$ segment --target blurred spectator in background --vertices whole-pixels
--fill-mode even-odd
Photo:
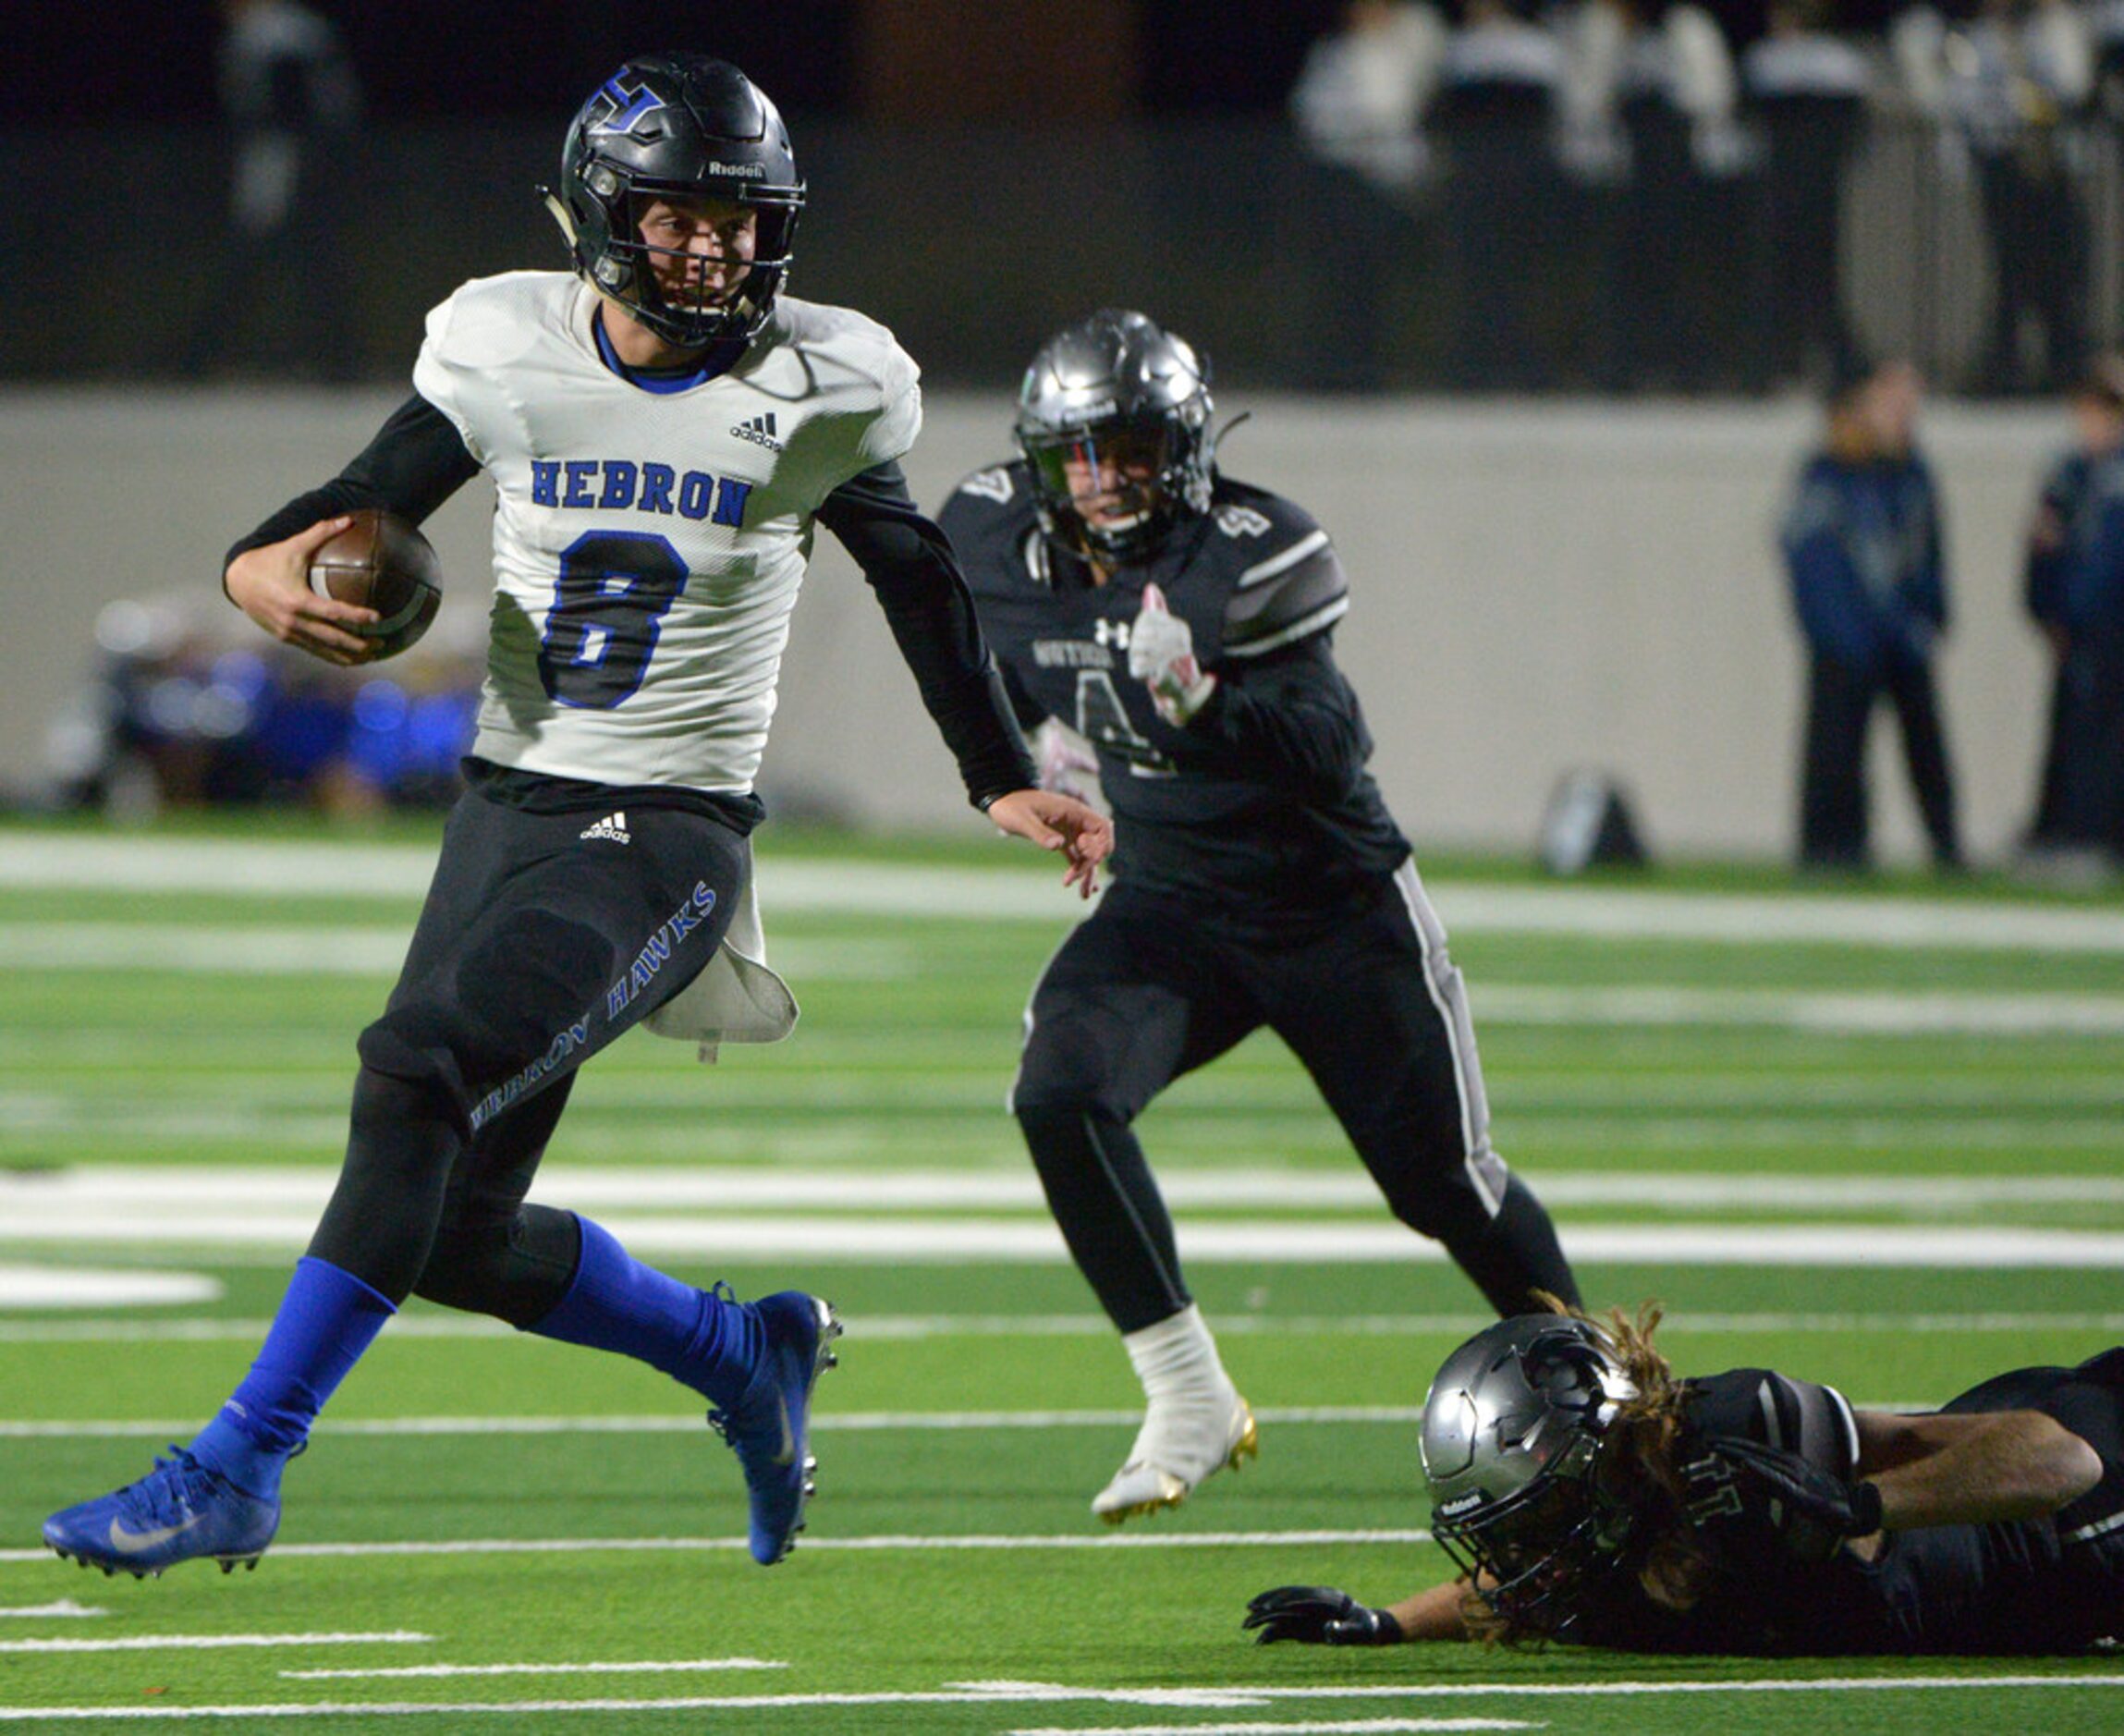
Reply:
[[[1826,379],[1857,348],[1843,305],[1838,260],[1839,222],[1844,173],[1862,139],[1873,75],[1868,58],[1854,43],[1830,31],[1831,0],[1771,0],[1767,34],[1748,46],[1739,64],[1747,114],[1760,126],[1767,144],[1761,236],[1768,292],[1759,312],[1766,342],[1763,361],[1772,380]]]
[[[182,371],[193,378],[224,370],[240,361],[275,373],[334,380],[355,378],[360,359],[351,352],[347,254],[341,233],[353,178],[347,150],[360,110],[360,92],[336,31],[323,17],[295,0],[220,0],[226,27],[220,55],[219,89],[232,151],[227,233],[217,279],[183,349]]]
[[[2031,524],[2025,570],[2026,605],[2055,658],[2055,682],[2036,811],[2025,842],[2029,866],[2069,873],[2124,866],[2124,356],[2100,356],[2070,397],[2076,439],[2045,478]]]
[[[2084,10],[2094,69],[2094,101],[2100,115],[2113,126],[2124,120],[2124,0],[2090,0]]]
[[[1936,866],[1952,870],[1961,864],[1952,784],[1935,689],[1933,656],[1947,620],[1942,526],[1932,474],[1914,440],[1923,382],[1913,365],[1898,359],[1868,369],[1853,364],[1832,389],[1825,447],[1805,463],[1779,539],[1809,655],[1810,677],[1801,802],[1800,859],[1802,866],[1859,869],[1869,865],[1866,740],[1875,703],[1886,694],[1899,719],[1905,759]]]
[[[482,672],[481,656],[453,630],[441,630],[389,666],[333,668],[275,645],[262,649],[233,641],[217,611],[206,617],[191,600],[113,602],[96,618],[96,664],[90,679],[50,727],[44,753],[49,801],[61,809],[92,809],[120,821],[144,821],[169,808],[268,803],[304,806],[341,817],[398,807],[444,807],[461,791],[457,764],[471,740]]]
[[[1344,341],[1312,347],[1317,388],[1374,390],[1391,385],[1393,339],[1402,324],[1404,280],[1417,252],[1414,211],[1432,165],[1421,121],[1436,82],[1446,41],[1446,24],[1435,7],[1411,0],[1347,0],[1339,28],[1312,43],[1288,102],[1293,120],[1308,151],[1331,173],[1313,214],[1333,277],[1332,293],[1340,307]]]
[[[1621,186],[1619,204],[1599,226],[1594,378],[1604,388],[1699,388],[1734,382],[1718,378],[1744,310],[1729,264],[1739,255],[1744,209],[1737,196],[1738,177],[1752,165],[1738,120],[1738,79],[1730,51],[1717,22],[1701,6],[1661,0],[1584,0],[1570,18],[1568,106],[1580,164],[1611,161]]]
[[[2076,123],[2094,87],[2094,43],[2087,19],[2071,0],[1980,0],[1973,18],[1951,24],[1928,5],[1901,13],[1891,29],[1891,43],[1910,95],[1920,110],[1943,116],[1973,165],[1994,277],[1993,313],[1986,349],[1972,384],[1983,394],[2062,390],[2086,364],[2091,238],[2081,189],[2086,138]]]
[[[2066,667],[2069,642],[2064,599],[2067,568],[2080,544],[2100,525],[2098,475],[2124,445],[2124,368],[2115,357],[2099,358],[2069,399],[2075,442],[2055,460],[2043,481],[2028,529],[2023,569],[2025,607],[2053,659],[2054,679],[2034,813],[2023,841],[2030,856],[2045,856],[2069,846],[2061,813],[2065,761],[2070,748],[2071,718]]]
[[[1348,169],[1390,198],[1406,200],[1423,178],[1429,167],[1429,151],[1420,128],[1424,109],[1435,88],[1447,38],[1445,22],[1434,6],[1413,0],[1347,0],[1339,28],[1311,44],[1290,97],[1291,115],[1308,148],[1322,160]]]
[[[1544,294],[1556,276],[1556,209],[1563,189],[1554,148],[1556,94],[1563,74],[1562,48],[1553,31],[1527,17],[1509,0],[1464,0],[1461,20],[1448,35],[1429,125],[1447,165],[1442,193],[1454,292],[1445,371],[1447,385],[1481,390],[1539,390],[1555,385],[1553,338],[1540,328]]]

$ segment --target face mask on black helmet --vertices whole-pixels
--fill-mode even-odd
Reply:
[[[1177,525],[1204,514],[1210,505],[1214,458],[1207,366],[1190,344],[1137,312],[1103,310],[1047,340],[1030,364],[1019,395],[1015,437],[1031,470],[1034,503],[1043,532],[1084,555],[1121,562],[1152,552]],[[1084,504],[1098,493],[1106,500],[1094,518],[1086,518]]]
[[[663,54],[631,59],[588,100],[568,130],[557,189],[540,189],[568,239],[576,267],[592,285],[666,341],[689,349],[751,337],[763,326],[792,258],[793,237],[805,197],[786,128],[773,103],[735,67],[701,55]],[[656,280],[653,254],[636,227],[642,205],[657,198],[728,200],[752,209],[756,224],[755,255],[734,289],[726,292],[706,287],[674,301]]]
[[[1603,1496],[1596,1473],[1601,1445],[1623,1403],[1637,1394],[1605,1338],[1585,1323],[1562,1314],[1509,1318],[1476,1336],[1446,1361],[1426,1398],[1420,1442],[1433,1505],[1432,1533],[1500,1617],[1552,1632],[1569,1615],[1571,1597],[1590,1571],[1617,1559],[1631,1528],[1629,1511]]]

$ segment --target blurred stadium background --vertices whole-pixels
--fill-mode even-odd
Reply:
[[[1373,715],[1386,793],[1422,844],[1524,850],[1557,777],[1590,764],[1630,789],[1655,850],[1768,856],[1789,843],[1801,669],[1772,532],[1832,361],[1780,300],[1764,122],[1738,85],[1724,154],[1640,157],[1624,181],[1531,138],[1537,172],[1493,185],[1437,98],[1429,167],[1394,194],[1309,145],[1289,110],[1312,45],[1344,21],[1339,5],[1100,0],[1085,5],[512,6],[328,5],[362,93],[360,124],[332,136],[318,209],[231,288],[233,131],[217,100],[215,6],[126,5],[25,13],[1,78],[13,190],[0,215],[0,430],[11,538],[0,582],[0,790],[31,805],[79,793],[111,647],[250,655],[201,713],[209,730],[245,715],[260,648],[212,595],[221,549],[287,495],[336,470],[403,389],[424,310],[465,276],[561,259],[534,194],[579,94],[643,42],[706,43],[749,67],[788,112],[812,191],[795,292],[859,306],[888,322],[926,369],[932,428],[912,469],[925,501],[1006,449],[1009,394],[1027,354],[1051,328],[1101,302],[1141,303],[1211,352],[1224,413],[1259,412],[1227,452],[1230,467],[1304,501],[1334,532],[1359,591],[1342,651]],[[1972,854],[1997,859],[2026,820],[2040,747],[2045,657],[2020,612],[2020,539],[2041,464],[2067,434],[2055,397],[1979,397],[1997,279],[1962,132],[1898,81],[1882,0],[1829,16],[1871,69],[1834,225],[1851,342],[1919,359],[1941,392],[1923,434],[1943,475],[1957,621],[1941,674]],[[950,825],[953,787],[853,570],[823,538],[766,776],[783,813]],[[2089,343],[2119,331],[2118,132],[2099,92],[2045,131],[2072,175]],[[448,656],[478,643],[485,484],[447,508],[435,531],[459,593],[455,625],[370,713],[406,732],[422,694],[462,679]],[[450,721],[434,706],[381,756],[425,793]],[[284,762],[244,768],[237,793],[303,782],[316,738],[290,723]],[[1916,830],[1884,765],[1879,837],[1889,860],[1915,853]],[[1714,6],[1736,67],[1768,28],[1765,6]],[[1516,305],[1508,351],[1483,336],[1504,284]],[[97,617],[116,600],[179,604],[150,613]],[[2055,360],[2027,333],[2031,379]]]

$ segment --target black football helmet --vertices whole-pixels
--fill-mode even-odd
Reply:
[[[1034,503],[1043,532],[1080,553],[1116,563],[1141,556],[1155,548],[1175,527],[1209,510],[1215,451],[1208,429],[1213,408],[1206,362],[1189,343],[1138,312],[1105,309],[1059,332],[1038,349],[1020,385],[1014,434],[1031,471]],[[1076,506],[1068,471],[1073,462],[1096,473],[1102,458],[1153,477],[1142,485],[1122,481],[1124,514],[1108,525],[1088,522]]]
[[[774,104],[738,67],[705,55],[670,52],[630,59],[587,101],[567,131],[557,189],[541,189],[569,241],[576,267],[591,284],[662,337],[687,349],[752,337],[763,325],[790,263],[794,234],[805,197],[786,128]],[[680,304],[667,298],[654,276],[652,254],[637,228],[641,204],[655,197],[725,198],[755,210],[756,254],[735,292],[714,300],[706,286]]]
[[[1633,1525],[1630,1510],[1605,1497],[1596,1473],[1602,1443],[1622,1405],[1638,1394],[1608,1340],[1592,1326],[1566,1314],[1535,1314],[1507,1319],[1471,1339],[1445,1362],[1426,1396],[1421,1436],[1422,1460],[1433,1503],[1432,1533],[1495,1611],[1516,1623],[1549,1632],[1559,1628],[1588,1572],[1617,1559]]]

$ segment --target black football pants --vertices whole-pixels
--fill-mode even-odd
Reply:
[[[396,1303],[410,1293],[528,1326],[553,1309],[572,1279],[580,1242],[573,1214],[522,1203],[580,1064],[678,992],[714,956],[750,869],[750,843],[733,828],[689,809],[629,806],[622,838],[594,826],[604,809],[542,814],[505,805],[474,791],[462,798],[448,821],[440,862],[399,979],[382,1017],[361,1034],[347,1162],[309,1251],[356,1276]]]
[[[1461,984],[1412,862],[1404,864],[1369,905],[1320,934],[1284,946],[1240,941],[1204,926],[1186,906],[1117,884],[1055,956],[1034,990],[1012,1106],[1071,1254],[1117,1326],[1126,1334],[1167,1317],[1189,1304],[1168,1213],[1130,1124],[1159,1091],[1266,1024],[1305,1065],[1398,1218],[1444,1245],[1501,1314],[1530,1311],[1537,1287],[1576,1302],[1576,1285],[1544,1210],[1490,1148],[1483,1089]]]

